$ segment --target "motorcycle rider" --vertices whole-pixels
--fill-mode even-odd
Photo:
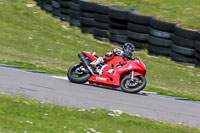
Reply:
[[[119,57],[124,56],[128,58],[131,58],[132,56],[132,54],[135,50],[135,46],[131,43],[128,42],[126,43],[122,46],[122,50],[121,48],[116,48],[112,51],[107,52],[104,56],[100,57],[98,57],[98,59],[90,63],[93,68],[96,68],[96,66],[102,63],[103,63],[107,62],[111,60],[116,56],[121,56]],[[98,73],[98,70],[97,71]]]

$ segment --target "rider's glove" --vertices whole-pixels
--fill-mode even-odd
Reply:
[[[118,56],[123,56],[123,51],[119,48],[115,48],[114,50],[114,54]]]
[[[111,57],[113,55],[112,51],[108,51],[110,52],[107,52],[105,56],[107,57]]]

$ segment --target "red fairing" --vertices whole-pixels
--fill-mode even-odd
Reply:
[[[88,52],[82,51],[82,53],[83,53],[92,60],[94,61],[95,60],[99,57],[95,56],[95,52]]]
[[[137,56],[136,60],[126,60],[122,57],[116,56],[114,56],[111,60],[105,63],[103,67],[102,65],[102,74],[100,75],[96,74],[90,77],[88,80],[90,84],[94,84],[110,86],[114,88],[116,88],[120,87],[120,77],[126,75],[127,75],[132,71],[134,71],[134,76],[142,75],[145,76],[146,74],[146,69],[144,64],[140,58],[138,57]],[[86,52],[82,52],[91,59],[94,60],[98,59],[97,58],[94,54]]]

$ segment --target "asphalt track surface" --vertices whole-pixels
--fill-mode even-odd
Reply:
[[[190,125],[194,127],[200,127],[200,103],[181,101],[183,100],[176,100],[169,98],[151,95],[133,94],[129,94],[119,91],[107,88],[87,85],[74,84],[65,79],[55,78],[54,76],[27,72],[21,70],[10,68],[0,67],[0,92],[3,93],[14,94],[12,95],[28,96],[29,98],[36,99],[42,101],[46,101],[61,105],[66,105],[72,107],[90,108],[94,107],[99,108],[120,110],[132,114],[137,114],[143,117],[150,118],[157,120],[182,124]]]

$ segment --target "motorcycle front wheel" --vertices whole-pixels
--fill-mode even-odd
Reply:
[[[146,81],[145,77],[141,75],[134,77],[134,80],[132,81],[130,76],[128,76],[124,77],[121,81],[121,86],[120,84],[122,91],[129,93],[136,93],[140,91],[145,88],[147,82]]]
[[[87,82],[91,75],[90,74],[85,72],[80,69],[84,67],[81,65],[83,64],[79,63],[77,64],[76,64],[71,67],[70,68],[68,71],[67,76],[68,78],[71,82],[81,84]]]

